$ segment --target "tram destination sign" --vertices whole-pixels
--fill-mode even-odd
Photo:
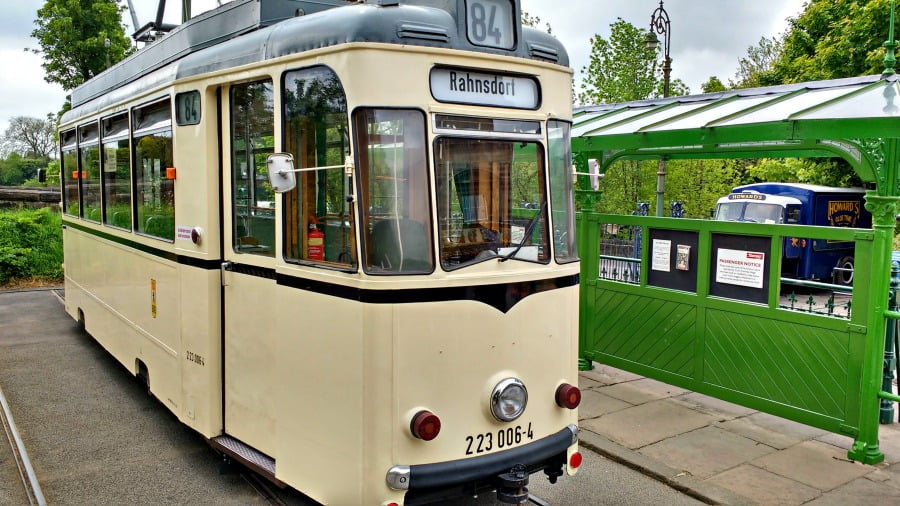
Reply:
[[[536,78],[527,76],[481,72],[468,69],[446,68],[439,67],[432,69],[430,76],[430,86],[433,97],[440,102],[494,106],[523,109],[537,109],[540,103],[540,88]]]

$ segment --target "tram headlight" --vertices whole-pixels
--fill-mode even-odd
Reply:
[[[526,407],[528,397],[526,388],[523,382],[516,378],[506,378],[498,383],[494,388],[490,400],[491,412],[498,421],[509,422],[517,419],[524,411]]]

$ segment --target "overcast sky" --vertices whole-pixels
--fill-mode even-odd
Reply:
[[[758,42],[761,36],[771,36],[783,32],[787,26],[786,19],[799,13],[805,0],[668,0],[664,6],[671,20],[671,56],[673,60],[672,78],[681,78],[689,87],[692,93],[700,93],[700,85],[714,74],[725,83],[735,74],[738,58],[745,55],[747,47]],[[5,130],[11,117],[20,116],[43,117],[48,113],[57,111],[63,104],[65,95],[60,86],[44,82],[41,56],[22,50],[37,45],[30,35],[37,12],[44,0],[5,0],[0,23],[0,107],[0,134]],[[581,68],[587,65],[590,49],[590,38],[597,33],[609,38],[609,25],[619,17],[641,28],[648,28],[651,14],[660,4],[654,0],[521,0],[523,9],[549,23],[554,33],[567,48],[577,84],[581,81]],[[155,17],[157,0],[132,0],[137,11],[139,23],[143,24]],[[166,20],[174,23],[180,19],[180,1],[168,0]],[[215,6],[216,0],[193,0],[194,15]],[[131,18],[126,14],[125,20],[130,35]]]

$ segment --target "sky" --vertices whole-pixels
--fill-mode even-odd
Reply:
[[[805,0],[668,0],[664,5],[671,22],[672,79],[679,78],[688,85],[692,93],[701,93],[700,85],[714,74],[725,83],[736,73],[738,59],[745,55],[748,47],[757,43],[761,37],[777,35],[787,29],[787,18],[797,15],[802,9]],[[60,109],[65,100],[65,93],[60,86],[44,82],[41,57],[23,49],[39,47],[30,36],[37,10],[44,4],[43,0],[6,0],[0,18],[0,103],[0,134],[6,130],[10,118],[18,116],[43,117]],[[619,18],[642,28],[649,27],[650,16],[660,3],[655,0],[521,0],[523,9],[551,26],[553,33],[567,48],[577,84],[582,80],[581,69],[588,64],[591,38],[595,33],[609,39],[610,24]],[[140,25],[155,18],[157,0],[133,0]],[[180,0],[168,0],[166,22],[180,21]],[[217,0],[193,0],[193,16],[215,6]],[[127,34],[132,33],[130,16],[126,13],[124,20]]]

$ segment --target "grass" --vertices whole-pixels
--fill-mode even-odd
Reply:
[[[0,287],[7,289],[50,285],[61,283],[63,276],[63,253],[61,219],[59,213],[47,208],[41,209],[0,209]]]

